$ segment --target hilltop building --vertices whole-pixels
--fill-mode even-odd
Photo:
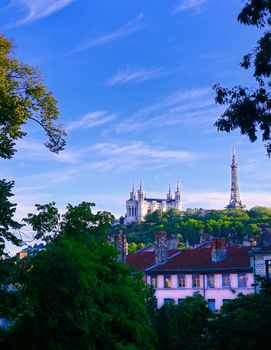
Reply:
[[[169,190],[165,199],[157,198],[147,198],[141,183],[139,190],[135,191],[134,185],[130,194],[130,198],[126,202],[126,207],[125,224],[129,224],[136,221],[143,221],[146,215],[155,211],[158,210],[162,212],[168,211],[170,209],[175,209],[182,210],[181,196],[181,192],[179,187],[179,183],[177,183],[177,187],[175,193],[171,192],[171,188],[169,184]]]

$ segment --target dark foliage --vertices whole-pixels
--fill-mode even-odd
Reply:
[[[270,29],[271,21],[271,4],[270,0],[248,0],[238,17],[238,21],[246,25],[252,25],[265,30],[264,33],[253,50],[244,56],[240,66],[245,69],[251,68],[256,82],[255,86],[250,88],[242,86],[236,86],[231,89],[225,88],[218,84],[213,85],[216,93],[216,103],[228,106],[225,111],[216,122],[215,125],[219,131],[224,131],[229,132],[236,129],[240,130],[241,134],[248,136],[251,142],[257,141],[259,132],[266,148],[268,156],[271,157],[271,82],[270,78],[271,74],[271,33]]]

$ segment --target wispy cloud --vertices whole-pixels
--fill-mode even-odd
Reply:
[[[70,123],[67,127],[68,132],[69,131],[79,129],[87,129],[106,124],[115,119],[117,115],[115,114],[108,114],[107,112],[103,111],[96,111],[94,112],[90,112],[86,114],[81,118],[75,121]]]
[[[161,67],[147,67],[149,68],[144,67],[140,68],[128,67],[119,71],[109,79],[105,82],[105,85],[109,87],[115,86],[119,85],[134,84],[153,79],[165,74],[165,70]]]
[[[66,149],[58,154],[53,153],[49,152],[47,148],[41,143],[28,140],[21,140],[17,142],[17,148],[18,152],[16,154],[16,159],[22,161],[26,161],[28,160],[40,162],[53,161],[55,160],[60,162],[67,163],[71,164],[78,163],[84,154],[88,152],[88,149]]]
[[[139,141],[137,142],[132,142],[129,144],[99,143],[93,146],[92,150],[98,158],[97,161],[92,162],[87,166],[91,169],[101,170],[127,171],[144,166],[148,166],[149,169],[161,168],[171,164],[190,162],[203,156],[199,153],[191,152],[178,149],[169,149],[162,147],[151,146],[143,142]]]
[[[133,144],[127,145],[122,146],[118,144],[100,143],[96,144],[93,149],[104,155],[122,155],[126,154],[130,157],[149,157],[155,159],[173,159],[177,161],[184,160],[190,160],[195,157],[192,153],[186,151],[176,150],[169,150],[162,148],[156,148],[149,146],[142,142],[134,142]]]
[[[217,116],[219,107],[215,106],[212,96],[212,92],[210,88],[199,88],[186,91],[178,92],[167,96],[158,102],[141,109],[133,114],[128,118],[119,123],[116,127],[116,132],[140,132],[149,128],[150,127],[158,128],[177,125],[195,125],[195,123],[198,125],[211,125]]]
[[[9,25],[9,27],[14,27],[22,25],[33,22],[40,19],[48,16],[54,13],[59,11],[65,7],[71,4],[74,0],[11,0],[10,5],[12,7],[14,7],[20,10],[26,10],[26,14],[25,17]]]
[[[181,4],[176,7],[174,12],[182,12],[188,10],[193,10],[198,12],[200,10],[200,6],[204,4],[207,0],[182,0]]]
[[[95,38],[90,38],[81,43],[81,44],[68,52],[67,54],[70,54],[88,49],[93,47],[102,45],[115,41],[132,33],[142,29],[144,26],[144,17],[142,13],[140,13],[137,17],[130,21],[126,23],[118,29],[112,32],[102,35],[98,36]]]

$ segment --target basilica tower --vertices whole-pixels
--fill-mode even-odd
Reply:
[[[242,204],[240,197],[240,195],[238,183],[238,174],[237,170],[238,166],[236,159],[235,151],[233,147],[232,159],[231,170],[231,192],[229,205],[225,208],[232,209],[244,209],[245,207],[246,206]]]

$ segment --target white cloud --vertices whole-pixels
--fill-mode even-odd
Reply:
[[[219,113],[219,107],[216,106],[212,98],[212,93],[210,88],[201,88],[180,92],[174,93],[162,99],[158,102],[141,109],[133,114],[132,115],[116,125],[116,132],[139,132],[148,129],[149,127],[153,128],[170,127],[170,126],[187,124],[192,125],[212,125],[214,121]]]
[[[205,3],[208,0],[182,0],[181,4],[176,7],[175,12],[182,12],[188,10],[194,10],[199,11],[201,5]]]
[[[90,112],[86,114],[80,119],[70,123],[67,127],[67,131],[78,129],[87,129],[98,126],[103,125],[110,122],[111,121],[116,118],[116,114],[108,114],[107,112],[103,111],[97,111],[93,112]]]
[[[184,208],[192,207],[193,208],[197,208],[201,207],[207,209],[223,209],[228,205],[230,196],[230,191],[223,192],[209,191],[200,192],[202,191],[192,192],[188,191],[184,191],[183,198]],[[271,207],[271,199],[270,192],[265,191],[245,192],[241,191],[241,199],[243,204],[246,205],[246,208],[249,209],[257,205]]]
[[[169,150],[162,148],[155,148],[148,145],[142,142],[135,142],[131,144],[123,146],[117,144],[101,143],[97,144],[92,148],[97,151],[103,155],[118,155],[118,156],[122,155],[126,155],[129,157],[146,157],[156,159],[172,159],[177,161],[182,160],[190,160],[196,156],[191,153],[186,151],[176,150]]]
[[[142,13],[140,13],[136,18],[126,23],[118,29],[110,33],[98,36],[95,38],[91,38],[86,40],[66,54],[70,54],[88,49],[97,46],[103,45],[114,41],[126,36],[131,33],[135,32],[142,29],[144,27],[144,23],[143,19],[144,17]]]
[[[14,7],[26,9],[27,13],[25,17],[11,25],[13,27],[33,22],[37,20],[48,16],[54,13],[59,11],[65,7],[71,4],[74,0],[12,0],[10,4]]]
[[[178,164],[186,162],[190,162],[203,156],[201,155],[203,154],[175,149],[168,149],[161,147],[156,147],[148,145],[143,142],[132,142],[131,144],[125,145],[109,143],[98,143],[92,147],[92,151],[98,157],[97,161],[94,161],[88,165],[88,169],[105,170],[113,170],[119,172],[128,171],[145,166],[150,170],[157,168],[165,167],[171,164]]]
[[[119,71],[104,83],[109,87],[118,85],[122,85],[141,82],[153,79],[165,74],[165,71],[160,67],[136,68],[130,67],[125,68]]]
[[[73,164],[74,163],[78,163],[83,155],[89,150],[87,149],[70,149],[66,148],[63,152],[62,150],[59,154],[52,153],[40,142],[36,142],[24,139],[18,141],[16,145],[17,147],[16,159],[23,161],[31,159],[31,161],[35,161],[42,162],[55,160],[61,162]]]

